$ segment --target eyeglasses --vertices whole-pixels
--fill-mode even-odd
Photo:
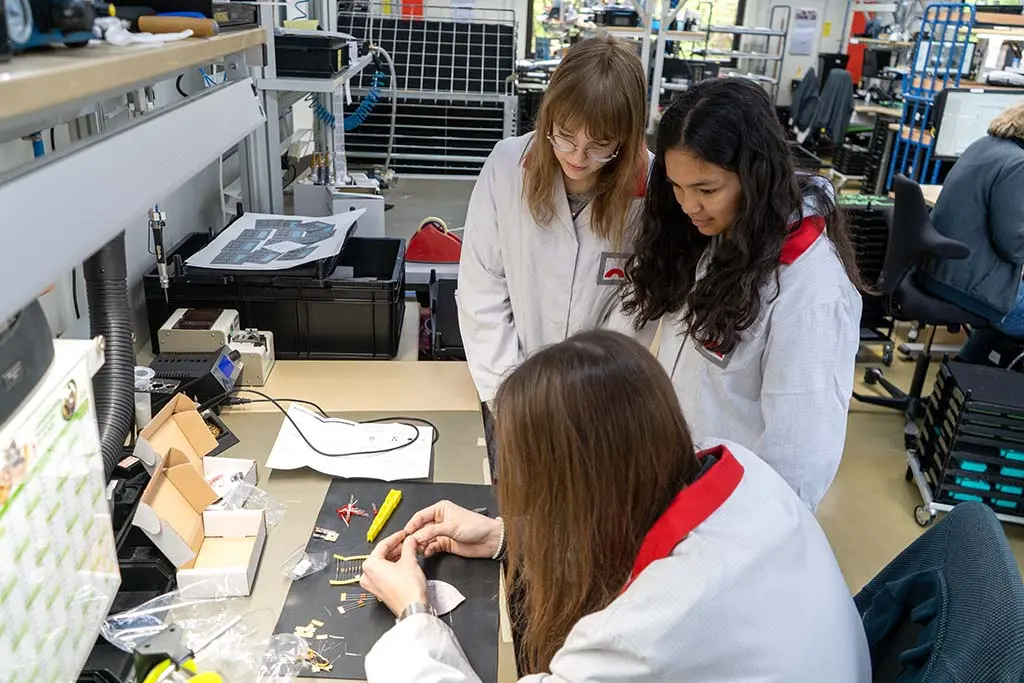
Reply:
[[[589,148],[585,149],[584,153],[587,158],[593,162],[603,164],[610,162],[618,156],[618,147],[613,151],[609,152],[608,147],[602,148]],[[560,136],[549,134],[547,137],[554,149],[564,154],[572,154],[578,150],[578,145],[573,141]]]

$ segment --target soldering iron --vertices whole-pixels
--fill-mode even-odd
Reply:
[[[165,302],[169,302],[169,280],[168,271],[164,248],[163,235],[166,224],[166,214],[160,211],[157,205],[149,213],[149,226],[152,233],[158,273],[159,282],[164,294]]]

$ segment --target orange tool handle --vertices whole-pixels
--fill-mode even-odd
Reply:
[[[211,37],[219,34],[219,27],[216,21],[209,19],[203,19],[184,17],[143,16],[138,18],[138,28],[140,32],[157,33],[175,33],[191,29],[196,37]]]

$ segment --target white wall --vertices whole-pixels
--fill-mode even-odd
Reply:
[[[164,242],[169,249],[190,232],[207,230],[211,226],[222,226],[218,164],[214,163],[172,194],[157,201],[169,218]],[[74,338],[87,338],[89,334],[88,311],[83,277],[80,266],[77,273],[80,320],[74,314],[71,271],[55,276],[52,290],[40,297],[53,334]],[[119,227],[126,233],[126,256],[129,284],[134,312],[137,342],[140,346],[149,340],[141,283],[142,275],[154,265],[156,259],[149,252],[148,216],[143,212],[128,224]],[[31,144],[22,140],[0,141],[0,173],[31,161],[33,157]],[[156,84],[157,105],[180,100],[172,82]],[[71,145],[66,126],[61,125],[56,128],[55,140],[58,151]],[[202,88],[201,78],[196,72],[183,79],[183,88],[190,93]],[[123,122],[124,115],[115,114],[122,102],[112,101],[105,103],[106,110],[114,114],[108,121],[108,127]],[[49,132],[43,134],[49,153]],[[158,160],[140,159],[140,163],[158,163]],[[112,191],[116,192],[116,179],[112,183]],[[83,262],[90,255],[81,254]],[[226,185],[232,178],[225,178]]]
[[[800,0],[790,3],[774,3],[770,0],[748,0],[745,10],[743,24],[747,26],[767,26],[771,5],[776,4],[791,5],[794,15],[798,9],[816,9],[818,13],[818,24],[815,41],[810,55],[798,56],[789,54],[789,50],[792,31],[792,19],[790,23],[790,36],[787,40],[786,54],[782,64],[777,103],[787,107],[792,101],[790,83],[795,78],[801,78],[809,67],[817,68],[819,52],[839,52],[842,40],[841,34],[847,7],[847,0]],[[829,38],[822,35],[825,22],[831,22],[831,30]],[[746,37],[747,42],[755,39]]]

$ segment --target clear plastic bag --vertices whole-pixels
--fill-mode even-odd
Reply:
[[[224,508],[230,510],[235,509],[264,510],[268,528],[273,528],[278,525],[286,512],[286,505],[278,501],[261,489],[246,482],[240,480],[226,493],[221,502]]]
[[[280,565],[281,572],[287,578],[293,581],[298,580],[319,572],[325,568],[329,561],[329,554],[325,551],[319,551],[311,553],[305,553],[304,547],[300,547],[286,558]]]
[[[273,630],[275,618],[271,610],[246,611],[247,600],[239,598],[212,598],[192,599],[175,591],[157,597],[133,609],[108,617],[101,629],[102,636],[117,648],[130,653],[137,647],[172,625],[181,630],[185,647],[196,652],[195,661],[199,670],[215,671],[230,683],[290,683],[302,670],[309,647],[304,640],[292,634],[265,636]]]

